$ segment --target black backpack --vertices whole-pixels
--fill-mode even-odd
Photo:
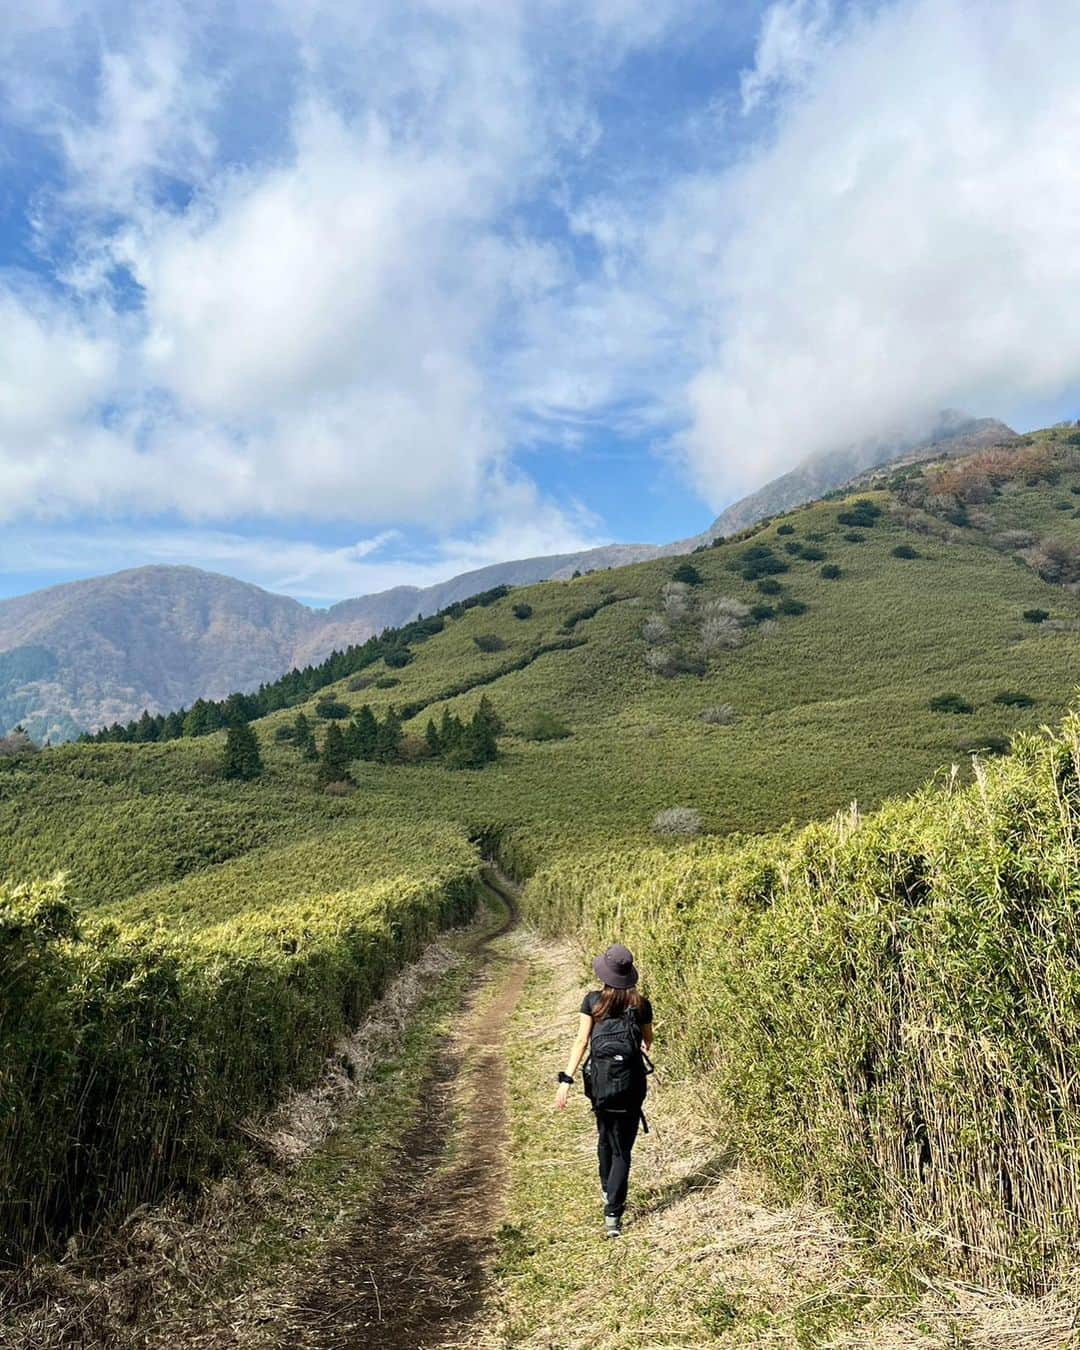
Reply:
[[[589,1056],[583,1068],[584,1090],[594,1109],[619,1113],[640,1112],[647,1093],[647,1076],[653,1072],[653,1065],[643,1050],[641,1030],[633,1010],[627,1010],[622,1016],[605,1018],[593,1024]]]

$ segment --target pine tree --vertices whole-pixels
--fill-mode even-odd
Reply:
[[[438,758],[441,752],[440,737],[433,718],[429,718],[425,731],[425,738],[429,752],[432,757]]]
[[[324,784],[352,781],[349,770],[350,760],[343,733],[338,725],[332,721],[327,729],[319,762],[319,781]]]
[[[378,734],[378,724],[370,705],[365,704],[356,715],[354,720],[357,751],[355,757],[367,760],[374,759]]]
[[[263,767],[256,733],[248,722],[234,722],[227,730],[222,766],[223,778],[249,781],[261,776]]]
[[[494,708],[487,696],[483,694],[476,715],[490,730],[493,736],[498,736],[505,728],[503,721]]]
[[[314,735],[306,715],[302,711],[297,714],[294,724],[294,741],[303,758],[313,760],[319,757]]]
[[[375,759],[383,763],[391,763],[397,761],[399,757],[402,733],[401,720],[395,708],[391,705],[383,722],[379,724],[374,755]]]

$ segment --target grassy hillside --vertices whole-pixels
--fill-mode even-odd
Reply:
[[[18,1247],[149,1195],[226,1157],[244,1112],[313,1072],[336,1032],[428,932],[468,910],[480,846],[495,849],[520,876],[537,871],[535,911],[593,936],[590,893],[570,884],[582,859],[605,857],[611,891],[626,887],[632,922],[641,867],[693,867],[732,832],[754,833],[829,815],[857,798],[864,811],[957,765],[961,781],[971,778],[971,750],[999,753],[1016,734],[1058,720],[1071,699],[1080,646],[1080,566],[1080,459],[1067,431],[1048,432],[994,458],[925,466],[790,514],[684,561],[668,559],[523,589],[451,619],[389,667],[383,660],[315,697],[302,709],[324,739],[321,698],[405,716],[404,763],[354,762],[351,795],[326,795],[313,764],[283,739],[298,710],[279,710],[256,724],[266,772],[249,784],[219,778],[222,733],[156,745],[79,745],[0,761],[0,938],[5,962],[17,972],[48,971],[47,1001],[0,1003],[0,1040],[19,1105],[0,1125],[1,1190],[19,1209],[4,1220]],[[427,719],[471,715],[486,694],[505,724],[497,762],[481,770],[452,770],[424,755]],[[798,1118],[805,1138],[824,1128],[805,1102],[775,1098],[735,1061],[725,1100],[737,1111],[736,1077],[756,1110],[769,1108],[761,1148]],[[894,1218],[896,1178],[871,1151],[856,1187],[876,1217]],[[697,812],[710,843],[656,842],[651,831],[656,813],[678,807]],[[733,940],[730,925],[702,909],[702,930],[672,927],[674,948]],[[793,929],[821,883],[810,872],[785,907]],[[895,973],[868,960],[859,975],[872,990]],[[676,881],[648,894],[653,910],[671,912]],[[177,1114],[188,1082],[207,1084],[196,1108]],[[783,839],[759,846],[782,869],[792,865]],[[63,888],[19,889],[20,883],[65,872]],[[117,1119],[106,1113],[102,1084],[127,1104]],[[537,717],[557,722],[558,738],[537,740]],[[854,1154],[825,1150],[837,1177]],[[575,899],[565,915],[550,899],[554,889]],[[664,970],[662,949],[643,931],[650,957]],[[717,1047],[694,1041],[703,1065]],[[803,1069],[791,1048],[784,1072]]]

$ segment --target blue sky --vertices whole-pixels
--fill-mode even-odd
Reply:
[[[702,529],[726,503],[816,451],[922,426],[947,406],[1030,426],[1078,414],[1080,107],[1072,67],[1080,18],[1063,0],[982,6],[970,0],[790,0],[733,6],[690,0],[275,0],[260,5],[170,0],[45,0],[0,19],[0,596],[144,562],[181,562],[227,572],[319,604],[403,582],[425,584],[485,563],[616,540],[661,542]]]

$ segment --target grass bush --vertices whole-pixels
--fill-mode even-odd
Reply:
[[[331,697],[324,697],[317,701],[315,708],[316,715],[320,718],[326,720],[342,720],[348,718],[351,712],[350,706],[339,699]]]
[[[1050,617],[1050,612],[1041,608],[1030,608],[1023,611],[1023,617],[1025,622],[1033,624],[1041,624],[1047,621]]]
[[[699,720],[709,725],[730,725],[734,723],[737,716],[736,710],[732,704],[722,704],[703,709],[699,714]]]
[[[495,653],[506,649],[507,644],[499,635],[492,633],[485,633],[474,636],[473,640],[477,648],[483,653]]]
[[[179,936],[155,926],[79,921],[60,881],[0,886],[0,1050],[4,1079],[4,1109],[0,1124],[0,1259],[15,1259],[25,1252],[207,1175],[233,1154],[244,1118],[269,1106],[289,1087],[306,1085],[316,1077],[334,1040],[380,992],[389,974],[416,955],[438,928],[469,916],[477,899],[476,858],[469,850],[428,864],[427,875],[367,885],[342,870],[339,889],[304,904],[288,902]]]
[[[781,583],[771,577],[767,577],[758,580],[755,584],[758,592],[764,595],[771,596],[776,596],[781,594],[783,590]]]
[[[965,715],[974,713],[974,707],[972,703],[961,695],[954,693],[945,693],[934,696],[929,700],[928,707],[932,712]]]
[[[782,536],[795,534],[795,527],[789,523],[785,523],[777,526],[777,534]]]
[[[399,677],[389,675],[385,675],[375,678],[373,687],[380,689],[388,689],[396,687],[402,682]]]
[[[527,719],[520,733],[523,739],[536,742],[559,740],[565,739],[571,735],[570,728],[558,717],[548,711],[538,710]]]
[[[906,544],[901,544],[894,547],[891,551],[891,556],[898,559],[909,560],[917,559],[921,556],[913,546]]]
[[[526,602],[516,602],[511,610],[516,619],[524,621],[533,616],[533,606]]]
[[[1034,697],[1022,691],[1004,690],[995,694],[992,701],[997,704],[1008,707],[1029,708],[1035,705],[1037,701]]]
[[[842,574],[841,568],[836,564],[824,564],[820,570],[820,574],[823,579],[830,580],[835,580],[840,578]]]
[[[701,820],[699,812],[691,808],[683,807],[672,807],[657,813],[652,822],[653,832],[659,836],[689,838],[701,833]]]
[[[384,658],[384,664],[391,669],[402,669],[414,659],[414,653],[407,647],[398,647],[387,653]]]
[[[529,880],[523,905],[529,918],[549,931],[570,931],[588,951],[621,939],[635,950],[663,1028],[666,1013],[678,1030],[664,1046],[671,1072],[692,1072],[710,1085],[721,1130],[749,1160],[769,1167],[791,1195],[814,1193],[872,1229],[933,1234],[925,1259],[982,1276],[1002,1273],[1016,1285],[1036,1285],[1057,1261],[1070,1262],[1080,1237],[1080,1088],[1080,983],[1075,972],[1080,940],[1080,723],[1074,716],[1056,737],[1024,737],[1011,757],[984,763],[972,788],[934,788],[862,818],[847,811],[832,822],[731,846],[702,840],[681,852],[619,848],[544,868]]]

